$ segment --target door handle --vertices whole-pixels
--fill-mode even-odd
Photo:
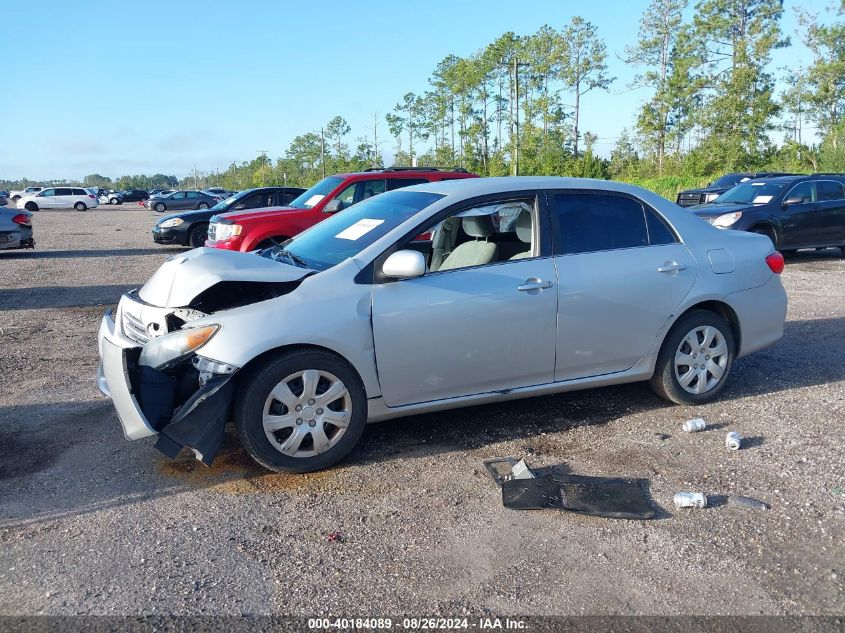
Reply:
[[[544,281],[538,278],[528,278],[524,284],[518,286],[517,289],[519,291],[526,291],[547,289],[553,286],[552,282],[548,280]]]
[[[666,273],[676,273],[685,270],[687,266],[674,261],[666,261],[663,265],[657,268],[657,272]]]

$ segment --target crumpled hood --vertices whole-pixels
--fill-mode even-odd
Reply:
[[[246,253],[209,248],[198,248],[183,254],[173,255],[166,260],[139,292],[139,297],[146,303],[160,307],[185,307],[201,292],[222,281],[267,282],[286,282],[297,281],[314,271],[279,262],[251,253]]]

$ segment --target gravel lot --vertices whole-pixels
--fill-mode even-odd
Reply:
[[[301,615],[616,614],[841,614],[845,609],[845,460],[842,431],[845,412],[845,262],[835,250],[791,256],[783,277],[791,302],[783,341],[738,363],[721,400],[699,408],[670,406],[639,384],[408,418],[369,426],[358,448],[339,468],[304,476],[268,474],[252,463],[232,438],[211,469],[186,458],[171,462],[154,450],[152,441],[126,442],[110,403],[95,390],[96,332],[102,312],[126,290],[142,284],[168,255],[181,250],[153,245],[149,231],[155,214],[131,204],[85,212],[37,212],[34,220],[37,251],[0,253],[0,614],[297,614]],[[549,511],[507,511],[481,460],[503,455],[525,456],[531,466],[562,464],[572,473],[647,478],[660,515],[652,521],[610,520]],[[726,506],[675,511],[671,496],[680,489],[753,496],[772,505],[767,513]],[[723,446],[728,429],[750,438],[750,448],[729,455]],[[683,420],[700,416],[719,428],[695,435],[680,430]]]

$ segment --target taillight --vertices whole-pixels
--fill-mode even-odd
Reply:
[[[774,274],[780,274],[784,271],[785,264],[783,255],[780,252],[776,251],[768,255],[765,259],[767,264]]]
[[[29,225],[31,222],[31,217],[26,214],[17,214],[12,218],[12,222],[21,225]]]

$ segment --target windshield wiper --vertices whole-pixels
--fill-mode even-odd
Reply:
[[[291,263],[297,266],[305,268],[309,267],[305,260],[299,256],[285,249],[280,249],[274,254],[286,257]]]

